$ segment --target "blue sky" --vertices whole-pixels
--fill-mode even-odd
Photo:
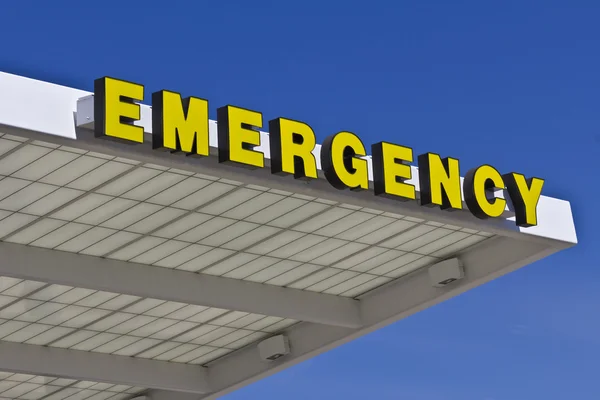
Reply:
[[[50,2],[6,1],[2,4],[0,30],[0,70],[90,90],[96,77],[109,75],[145,84],[148,96],[155,90],[168,89],[209,99],[213,114],[217,106],[231,104],[262,111],[266,119],[283,116],[308,122],[320,138],[344,129],[357,133],[367,144],[385,140],[413,147],[416,153],[431,151],[461,159],[462,171],[486,162],[505,172],[512,170],[546,178],[544,194],[571,200],[581,244],[239,391],[226,397],[230,400],[255,399],[307,399],[507,400],[600,398],[597,375],[600,352],[600,276],[598,218],[600,143],[600,3],[596,1],[333,1],[259,1],[196,2],[114,1],[90,2],[57,0]]]

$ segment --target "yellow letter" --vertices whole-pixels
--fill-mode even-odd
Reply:
[[[282,118],[278,118],[273,120],[269,121],[269,135],[271,159],[271,170],[273,174],[293,174],[295,179],[308,178],[317,178],[317,172],[316,161],[312,152],[316,144],[316,138],[314,133],[310,126],[301,122]]]
[[[534,177],[526,179],[524,175],[517,173],[508,173],[503,176],[507,189],[515,210],[517,226],[526,227],[537,225],[537,206],[544,183],[543,179]]]
[[[321,148],[321,166],[327,179],[331,185],[338,189],[364,190],[368,189],[368,167],[367,160],[359,158],[357,156],[366,156],[366,151],[364,145],[358,137],[352,133],[348,132],[340,132],[326,138]]]
[[[418,156],[420,191],[420,204],[428,206],[437,205],[444,210],[462,209],[462,204],[460,180],[459,160],[452,158],[446,158],[442,159],[439,155],[432,153],[426,153]]]
[[[107,77],[98,79],[94,81],[94,114],[95,124],[94,128],[96,137],[103,137],[114,138],[143,143],[144,139],[144,128],[140,126],[134,126],[133,121],[140,119],[140,105],[133,102],[136,100],[142,102],[144,95],[144,88],[142,85]]]
[[[385,142],[380,142],[372,145],[372,153],[374,189],[374,195],[395,198],[401,200],[416,199],[415,188],[413,185],[405,183],[405,180],[411,179],[411,167],[407,164],[413,161],[413,152],[411,148]]]
[[[464,191],[465,201],[472,214],[478,218],[484,219],[491,217],[500,217],[504,212],[506,205],[506,200],[501,198],[488,199],[488,190],[499,189],[504,189],[504,182],[500,173],[494,167],[487,165],[483,165],[477,168],[469,170],[465,177],[463,185]]]
[[[169,149],[175,151],[182,151],[190,155],[209,155],[208,101],[200,98],[188,97],[182,101],[180,93],[163,90],[152,94],[152,119],[153,131],[152,140],[154,149]]]
[[[258,112],[237,107],[231,106],[225,106],[217,109],[219,162],[232,162],[237,164],[254,168],[260,168],[264,167],[264,154],[253,149],[255,147],[260,145],[260,132],[257,130],[262,127],[262,114]]]

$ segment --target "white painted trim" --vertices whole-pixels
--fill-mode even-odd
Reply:
[[[358,301],[349,298],[245,281],[241,280],[188,272],[90,256],[7,243],[0,243],[0,276],[4,276],[45,282],[178,302],[261,314],[331,325],[356,328],[362,326]]]
[[[402,202],[375,197],[371,191],[359,193],[335,190],[322,179],[312,181],[308,183],[294,181],[291,177],[272,176],[267,169],[251,171],[219,164],[211,157],[190,160],[186,158],[149,150],[149,144],[132,146],[95,139],[87,129],[77,129],[75,118],[86,118],[76,113],[78,100],[92,93],[0,72],[0,130],[54,142],[67,143],[71,146],[97,150],[141,160],[150,158],[164,165],[187,169],[192,171],[209,173],[237,180],[310,195],[316,195],[334,200],[447,223],[451,223],[525,240],[541,241],[559,247],[567,247],[577,243],[577,239],[569,202],[545,196],[541,197],[538,207],[538,226],[526,228],[516,227],[512,218],[479,220],[466,211],[448,212],[420,207],[414,202]],[[262,132],[262,148],[268,157],[267,133]],[[216,145],[216,128],[213,120],[211,127],[211,145]],[[147,125],[149,107],[144,105],[143,124]],[[418,170],[413,166],[413,183],[418,186]]]
[[[208,384],[206,368],[196,365],[182,364],[98,353],[0,341],[0,370],[8,372],[31,374],[72,379],[93,381],[172,391],[200,394],[211,392]]]

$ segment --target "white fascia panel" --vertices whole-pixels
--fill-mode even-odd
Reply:
[[[271,175],[267,169],[251,171],[219,165],[212,157],[190,161],[186,158],[154,151],[147,146],[130,146],[99,140],[85,134],[85,129],[78,129],[73,120],[74,111],[81,126],[88,126],[94,120],[91,93],[5,73],[0,73],[0,85],[3,89],[0,93],[0,125],[5,133],[24,136],[73,147],[77,147],[114,156],[163,164],[176,168],[198,172],[231,180],[302,194],[409,216],[435,220],[446,223],[514,237],[530,237],[535,240],[567,247],[577,242],[573,220],[569,202],[542,196],[538,205],[538,226],[525,228],[515,226],[507,205],[507,219],[494,219],[479,221],[466,211],[450,213],[420,207],[414,202],[401,202],[377,198],[369,191],[362,193],[350,193],[333,189],[324,180],[313,181],[308,185],[302,182]],[[151,108],[142,104],[142,119],[134,124],[144,127],[146,133],[151,134]],[[268,134],[261,131],[261,145],[257,150],[264,152],[266,159],[270,158]],[[210,121],[210,147],[216,149],[217,141],[216,122]],[[418,168],[412,166],[412,179],[408,182],[414,185],[419,196]],[[313,150],[319,165],[320,145]],[[370,158],[368,158],[370,180],[372,171]],[[197,169],[196,162],[204,167]]]

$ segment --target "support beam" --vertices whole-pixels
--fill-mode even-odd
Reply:
[[[255,313],[337,326],[356,328],[362,326],[358,301],[342,297],[219,277],[96,257],[6,243],[0,243],[0,275],[17,278],[119,293],[170,301]]]
[[[181,364],[130,357],[48,347],[1,341],[0,346],[0,371],[39,375],[126,385],[139,387],[199,394],[211,392],[207,380],[206,368],[195,365]]]
[[[522,242],[508,238],[496,238],[476,247],[460,256],[464,265],[466,277],[443,288],[432,287],[426,269],[387,285],[361,299],[361,307],[365,320],[365,327],[356,329],[328,326],[310,323],[303,323],[291,328],[286,332],[291,346],[291,354],[271,363],[261,362],[254,346],[247,347],[208,365],[208,374],[211,386],[216,389],[213,393],[198,397],[204,400],[213,400],[242,387],[336,347],[432,306],[553,253],[558,250],[534,243]],[[150,398],[154,394],[158,400],[161,392],[151,391]]]

